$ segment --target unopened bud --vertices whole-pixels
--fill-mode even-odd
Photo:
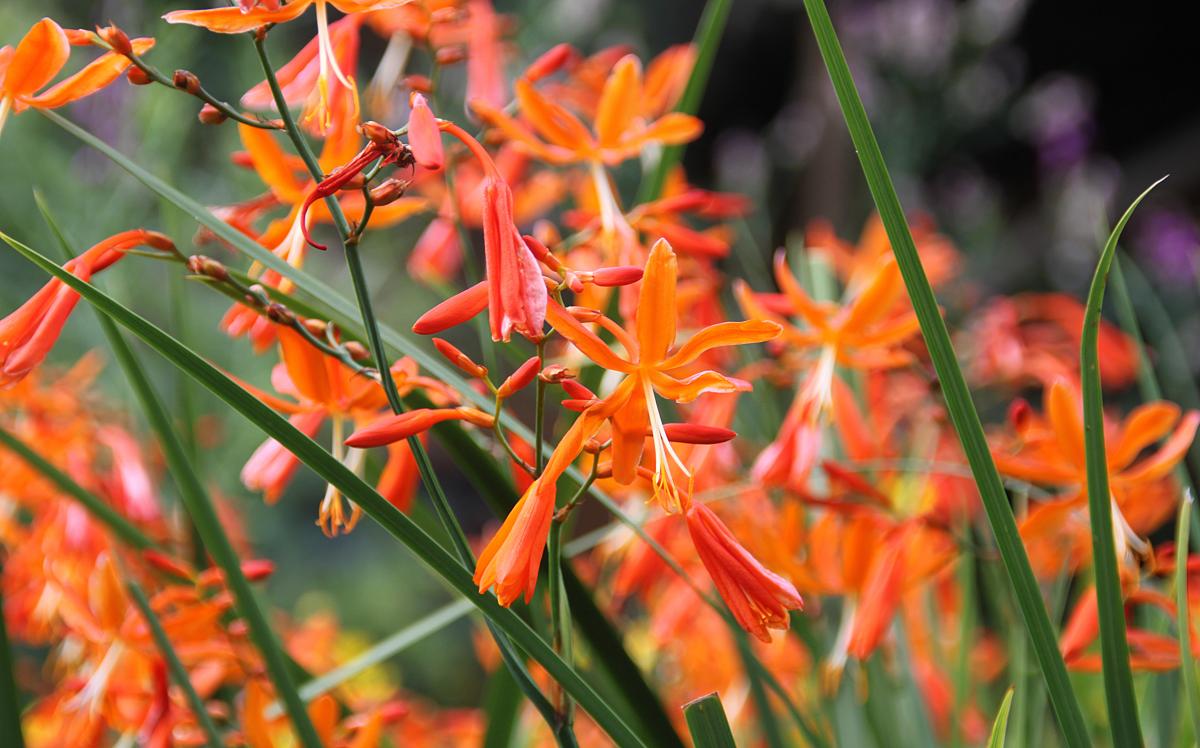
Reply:
[[[543,54],[527,68],[524,77],[531,82],[535,82],[545,77],[552,75],[577,56],[577,54],[572,46],[566,43],[560,43]]]
[[[624,286],[639,282],[642,278],[644,273],[643,268],[632,266],[603,267],[592,273],[592,281],[596,286],[609,287]]]
[[[369,193],[373,202],[378,206],[387,205],[402,197],[411,183],[409,180],[403,180],[395,178],[390,178],[371,189]]]
[[[586,307],[572,306],[566,310],[579,321],[585,323],[591,323],[598,322],[601,316],[601,312]]]
[[[127,80],[131,85],[140,86],[148,85],[154,82],[152,78],[144,71],[140,68],[131,66],[126,75]]]
[[[182,579],[190,579],[193,575],[192,571],[185,563],[162,552],[151,549],[148,549],[142,552],[142,556],[149,566],[163,573]]]
[[[460,45],[442,47],[436,50],[435,57],[437,64],[442,65],[452,65],[463,61],[467,57],[466,49]]]
[[[326,336],[328,328],[328,323],[324,320],[313,318],[303,320],[303,324],[309,333],[315,338],[322,339]]]
[[[175,243],[168,237],[160,232],[152,231],[144,231],[142,235],[142,241],[146,245],[162,251],[168,252],[177,253],[177,249]]]
[[[133,54],[133,48],[129,38],[126,33],[115,25],[110,25],[96,30],[101,39],[116,53],[127,57]]]
[[[377,145],[390,148],[396,146],[398,142],[397,137],[386,127],[374,121],[368,121],[361,124],[358,129],[362,135]]]
[[[416,93],[429,94],[432,92],[432,82],[430,78],[426,76],[417,74],[412,74],[405,77],[402,81],[403,85],[409,90]]]
[[[229,277],[228,272],[224,265],[218,261],[203,255],[195,255],[187,258],[187,267],[192,274],[208,277],[222,282],[228,280]]]
[[[588,388],[575,379],[562,379],[559,383],[571,398],[581,400],[593,400],[598,397]]]
[[[503,399],[511,396],[531,383],[540,371],[541,359],[537,356],[533,356],[525,362],[501,384],[497,391],[497,396]]]
[[[557,272],[562,270],[562,264],[539,239],[531,235],[525,235],[523,238],[526,245],[530,250],[534,257],[551,269]]]
[[[450,6],[437,9],[431,12],[429,17],[431,24],[454,23],[460,20],[465,14],[458,8]]]
[[[365,179],[361,172],[348,178],[339,188],[342,191],[360,191],[365,184]]]
[[[266,306],[265,313],[268,318],[272,321],[279,324],[291,324],[295,319],[295,315],[283,305],[277,302],[271,302]]]
[[[583,447],[584,451],[590,454],[596,455],[603,451],[605,447],[604,442],[595,438],[589,438]]]
[[[179,69],[174,72],[172,80],[174,86],[178,89],[185,91],[190,94],[197,95],[201,88],[200,82],[197,76],[193,73],[187,70]]]
[[[437,351],[451,363],[464,372],[473,377],[483,379],[487,377],[488,371],[485,367],[475,362],[468,356],[456,347],[444,339],[434,338],[433,343]]]
[[[227,120],[227,116],[211,104],[205,103],[202,107],[198,114],[198,119],[202,124],[211,125],[219,125],[223,123]]]
[[[664,432],[670,442],[706,445],[725,443],[736,437],[736,432],[726,428],[699,424],[680,423],[664,424]],[[652,436],[651,430],[647,429],[647,435]]]
[[[370,358],[370,352],[363,344],[357,341],[348,341],[343,346],[352,359],[360,362]]]
[[[563,365],[558,364],[554,364],[544,368],[538,375],[539,380],[548,383],[558,383],[574,377],[573,372]]]

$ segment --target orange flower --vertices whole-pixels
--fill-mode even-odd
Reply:
[[[573,112],[539,92],[528,77],[518,79],[514,87],[521,113],[532,128],[508,115],[495,104],[479,100],[470,101],[471,105],[485,122],[541,160],[556,164],[585,163],[616,165],[639,154],[650,144],[671,145],[685,143],[697,137],[703,129],[700,121],[691,115],[670,112],[648,122],[642,113],[643,101],[649,92],[643,82],[641,63],[635,55],[627,55],[618,61],[605,82],[590,130]]]
[[[128,58],[116,52],[107,52],[81,70],[41,93],[36,92],[50,82],[64,67],[70,54],[70,45],[93,45],[94,35],[86,31],[62,29],[53,19],[44,18],[32,27],[15,48],[6,46],[0,49],[0,131],[9,112],[19,113],[27,108],[53,109],[92,94],[116,80],[130,65]],[[139,55],[154,47],[154,39],[138,38],[131,41],[132,50]]]
[[[777,321],[783,329],[781,340],[802,353],[818,350],[817,362],[805,371],[805,378],[776,440],[761,454],[754,467],[754,476],[771,484],[800,488],[820,447],[822,421],[832,404],[836,365],[868,370],[892,368],[909,363],[913,356],[900,347],[920,329],[915,315],[910,309],[897,307],[903,295],[902,281],[894,260],[889,255],[872,264],[872,274],[848,292],[842,305],[813,300],[788,269],[786,257],[781,251],[775,258],[775,276],[783,295],[753,293],[744,282],[738,281],[734,289],[744,313],[751,318]],[[798,315],[806,325],[802,328],[788,322],[785,316]]]
[[[588,406],[553,452],[542,475],[529,487],[478,560],[475,578],[481,592],[494,586],[499,600],[507,606],[521,594],[531,596],[555,503],[555,482],[607,420],[612,423],[612,476],[620,483],[630,484],[638,477],[641,458],[648,433],[655,451],[652,478],[655,497],[667,512],[682,512],[690,501],[690,486],[685,492],[676,485],[675,468],[691,481],[691,473],[674,449],[656,403],[656,393],[677,402],[688,402],[707,392],[731,393],[745,388],[746,384],[711,370],[685,375],[685,371],[706,351],[719,346],[762,342],[778,335],[779,327],[771,322],[725,322],[702,329],[672,353],[676,335],[676,257],[668,244],[662,240],[653,247],[643,276],[635,339],[606,317],[593,312],[586,316],[615,334],[627,353],[620,357],[564,307],[551,301],[546,316],[555,330],[601,367],[625,375],[609,396]]]
[[[58,338],[70,314],[80,297],[77,293],[61,281],[56,279],[49,282],[23,305],[0,321],[0,388],[9,387],[23,378],[44,359]],[[123,257],[126,250],[143,245],[163,250],[174,250],[174,244],[162,234],[139,229],[119,233],[97,244],[76,258],[67,262],[63,267],[82,280],[90,280],[91,275],[106,268]]]
[[[1178,491],[1158,489],[1186,453],[1200,424],[1200,411],[1182,413],[1177,405],[1160,401],[1141,405],[1119,423],[1106,424],[1106,461],[1109,474],[1114,531],[1119,556],[1124,559],[1130,550],[1143,557],[1149,553],[1149,546],[1139,535],[1152,529],[1178,502]],[[1063,532],[1073,533],[1072,527],[1086,534],[1087,528],[1070,521],[1071,516],[1083,510],[1087,495],[1087,486],[1081,394],[1074,383],[1062,377],[1046,388],[1044,399],[1045,416],[1039,416],[1026,405],[1015,408],[1012,415],[1017,435],[1013,448],[994,448],[997,467],[1004,475],[1042,485],[1063,487],[1064,491],[1059,500],[1039,505],[1021,526],[1027,542],[1036,540],[1056,542]],[[1126,517],[1134,514],[1158,518],[1154,526],[1133,527]],[[1138,460],[1144,450],[1163,439],[1160,448]],[[1146,502],[1164,507],[1167,511],[1147,512]]]
[[[293,21],[315,4],[318,32],[315,42],[318,66],[315,84],[315,104],[309,107],[309,115],[318,122],[318,129],[321,133],[328,127],[329,89],[331,75],[354,99],[357,112],[357,96],[352,69],[348,74],[340,68],[338,51],[334,47],[327,11],[329,5],[346,14],[354,14],[401,5],[406,0],[293,0],[282,6],[276,4],[256,5],[248,9],[237,7],[171,11],[162,17],[169,23],[196,25],[217,33],[233,34],[247,32],[264,26]],[[311,51],[306,49],[287,71],[290,82],[308,79],[299,75],[311,64]],[[355,31],[355,47],[357,40],[357,21],[349,23],[347,28]]]
[[[686,512],[687,526],[696,550],[720,593],[741,626],[761,640],[770,642],[769,628],[785,629],[789,627],[788,610],[801,609],[803,605],[800,595],[789,581],[769,571],[741,546],[729,530],[705,504],[697,502],[691,504]]]

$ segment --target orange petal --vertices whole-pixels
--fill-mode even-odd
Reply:
[[[895,262],[890,256],[882,262],[865,287],[852,301],[843,325],[843,329],[850,330],[861,329],[880,319],[893,309],[902,292],[902,280]]]
[[[70,47],[67,35],[59,25],[51,19],[43,18],[33,26],[20,42],[13,53],[3,80],[3,89],[6,94],[15,98],[28,97],[49,82],[61,69],[69,57]]]
[[[775,322],[763,320],[751,320],[740,322],[723,322],[706,327],[699,331],[681,346],[677,352],[662,362],[659,368],[666,370],[682,367],[693,362],[707,351],[714,348],[735,345],[762,343],[778,336],[782,328]]]
[[[595,129],[601,147],[611,147],[617,145],[621,136],[629,127],[636,113],[640,102],[641,88],[641,68],[639,60],[633,55],[627,55],[619,61],[606,81],[600,99],[595,120]]]
[[[1064,455],[1076,465],[1081,466],[1085,464],[1084,430],[1081,412],[1081,401],[1078,391],[1063,378],[1054,382],[1047,391],[1045,407],[1058,444]]]
[[[635,366],[620,357],[597,336],[590,331],[569,312],[555,301],[551,299],[547,306],[546,319],[554,329],[595,363],[603,368],[613,371],[630,372]]]
[[[636,323],[639,348],[639,361],[643,363],[663,361],[675,338],[678,311],[676,305],[676,289],[678,266],[675,254],[670,245],[663,239],[654,244],[647,259],[639,299]]]
[[[333,399],[334,389],[330,379],[325,355],[302,339],[296,331],[281,326],[277,331],[283,360],[289,376],[299,392],[307,399],[317,403],[328,404]]]
[[[181,10],[169,12],[163,16],[164,21],[174,24],[185,24],[203,27],[213,32],[231,34],[250,31],[265,25],[287,22],[299,17],[315,0],[295,0],[275,10],[269,10],[260,5],[246,12],[236,7],[195,10]]]
[[[693,116],[681,113],[668,113],[652,123],[636,137],[641,142],[652,142],[669,145],[685,143],[695,139],[703,132],[703,125],[700,119]]]
[[[1135,483],[1159,479],[1167,475],[1183,457],[1190,447],[1200,424],[1200,411],[1189,411],[1172,434],[1154,454],[1118,476],[1123,483]]]
[[[298,179],[288,156],[271,131],[238,123],[238,132],[242,142],[250,156],[252,166],[260,178],[281,202],[295,204],[302,202],[305,197],[305,185]]]
[[[1175,404],[1163,401],[1144,404],[1135,409],[1125,420],[1120,433],[1115,442],[1109,449],[1109,470],[1117,471],[1129,465],[1146,447],[1162,438],[1180,418],[1180,408]]]
[[[589,152],[594,146],[591,135],[583,124],[574,114],[547,99],[526,80],[518,80],[514,87],[521,111],[539,133],[551,143],[576,152]]]
[[[798,315],[815,328],[823,330],[828,328],[828,319],[832,310],[831,305],[820,303],[812,299],[797,280],[788,266],[786,252],[778,251],[774,259],[774,274],[777,283],[792,305],[794,313]]]

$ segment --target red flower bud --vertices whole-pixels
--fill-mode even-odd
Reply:
[[[412,327],[414,333],[421,335],[432,335],[465,322],[487,308],[489,299],[488,281],[481,282],[438,304],[419,318]]]
[[[533,356],[525,362],[511,375],[502,383],[497,392],[498,397],[507,398],[529,385],[537,375],[540,369],[541,359],[537,356]]]
[[[736,432],[726,428],[698,424],[682,423],[670,423],[664,425],[664,430],[669,441],[679,443],[709,445],[727,442],[735,438]],[[648,428],[647,435],[652,435]]]
[[[412,109],[408,125],[409,145],[418,164],[429,171],[437,171],[443,168],[445,160],[441,135],[437,122],[423,95],[415,92],[411,98]]]
[[[202,124],[211,125],[218,125],[224,123],[227,119],[226,115],[210,104],[205,103],[198,114],[198,119]]]
[[[576,59],[578,55],[572,46],[566,43],[560,43],[544,53],[526,69],[524,77],[532,83],[554,74],[567,63]]]
[[[617,266],[613,267],[600,268],[592,273],[592,281],[596,286],[607,287],[624,286],[639,282],[643,276],[643,268],[631,266]]]
[[[455,366],[472,377],[483,379],[487,377],[488,371],[485,367],[475,362],[464,353],[450,343],[440,338],[434,338],[433,343],[438,352]]]

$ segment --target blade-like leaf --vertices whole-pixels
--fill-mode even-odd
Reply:
[[[1013,699],[1014,690],[1011,686],[1007,691],[998,711],[991,730],[987,744],[987,748],[1003,748],[1006,738],[1008,719]]]
[[[494,596],[479,594],[469,572],[437,542],[374,490],[370,485],[291,424],[202,358],[157,327],[90,284],[80,280],[36,251],[0,232],[0,237],[24,257],[78,292],[100,311],[128,329],[174,365],[180,368],[295,455],[325,481],[333,485],[397,539],[403,543],[431,570],[451,588],[475,605],[485,617],[493,621],[524,651],[543,666],[589,713],[595,722],[620,745],[640,746],[645,745],[580,676],[552,651],[547,643],[512,611],[499,605]]]
[[[1139,746],[1143,744],[1133,686],[1126,629],[1123,598],[1114,542],[1112,508],[1114,503],[1109,484],[1104,432],[1103,403],[1099,367],[1098,341],[1101,312],[1107,280],[1120,235],[1137,206],[1159,182],[1161,178],[1135,199],[1116,224],[1105,243],[1089,289],[1083,323],[1081,345],[1081,382],[1085,431],[1087,487],[1100,632],[1103,676],[1111,730],[1115,745]]]
[[[1187,563],[1189,556],[1190,534],[1190,516],[1194,499],[1193,494],[1189,491],[1181,505],[1177,524],[1176,557],[1174,576],[1176,599],[1177,633],[1180,649],[1181,668],[1188,711],[1192,722],[1194,740],[1200,740],[1200,684],[1197,679],[1195,658],[1192,653],[1190,614],[1190,604],[1188,598]]]
[[[16,685],[14,669],[15,664],[3,614],[3,595],[0,589],[0,739],[3,745],[21,748],[25,745],[21,721],[20,694]],[[4,568],[0,563],[0,573]]]
[[[1006,571],[1013,588],[1066,743],[1074,748],[1091,745],[1082,713],[1072,688],[1048,617],[1001,480],[988,447],[979,416],[961,370],[934,295],[923,268],[905,216],[823,0],[804,0],[804,5],[874,201],[885,228],[937,374],[952,421],[973,474]]]
[[[736,748],[732,732],[718,694],[712,693],[686,704],[683,709],[688,727],[696,748]]]

